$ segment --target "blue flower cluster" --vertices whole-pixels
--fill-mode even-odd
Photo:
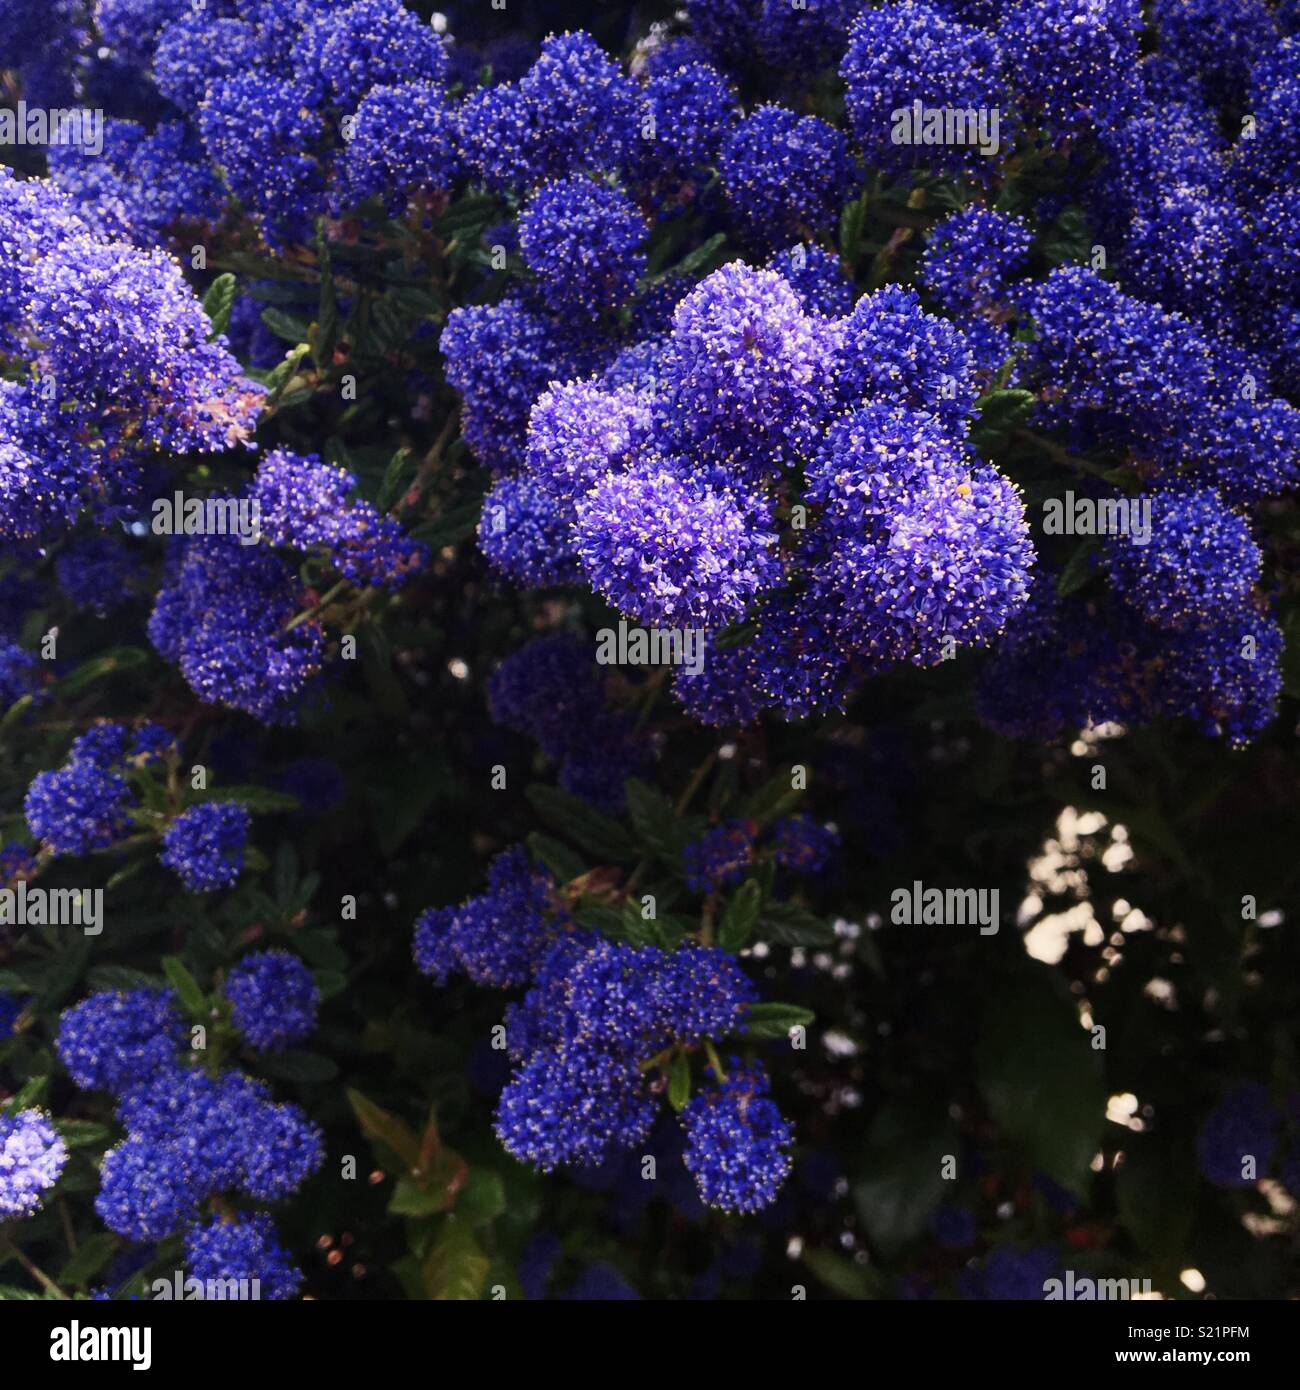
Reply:
[[[500,855],[490,869],[488,891],[455,908],[429,910],[415,924],[414,955],[419,968],[443,985],[457,969],[482,985],[526,987],[522,999],[505,1010],[505,1046],[517,1067],[501,1094],[495,1127],[505,1148],[545,1172],[560,1166],[591,1171],[648,1141],[656,1119],[654,1075],[667,1070],[667,1060],[737,1035],[759,994],[734,957],[713,945],[689,940],[672,949],[610,941],[573,922],[555,885],[530,868],[522,848]],[[769,1082],[759,1064],[732,1061],[730,1074],[699,1093],[681,1110],[683,1157],[703,1203],[733,1212],[770,1207],[791,1167],[792,1131],[769,1097]],[[684,867],[688,888],[705,896],[758,868],[757,825],[735,820],[722,823],[685,848]],[[806,815],[778,820],[772,828],[770,853],[777,864],[800,874],[823,870],[838,844],[838,832]],[[577,656],[566,638],[533,644],[558,662],[555,701],[566,698],[558,677],[567,677]]]
[[[753,861],[754,827],[734,818],[711,829],[701,839],[686,846],[683,856],[688,887],[697,892],[707,892],[743,880]]]
[[[249,814],[243,803],[230,801],[209,801],[194,805],[177,816],[164,833],[160,861],[180,876],[187,889],[194,892],[209,892],[230,886],[237,881],[242,868],[244,847],[249,826]]]
[[[0,535],[10,540],[48,537],[68,528],[92,494],[101,504],[128,505],[140,499],[144,473],[160,451],[226,451],[246,441],[259,413],[263,390],[245,378],[222,340],[209,341],[209,324],[175,260],[162,253],[96,239],[68,199],[46,182],[17,182],[6,169],[0,172],[0,348],[23,341],[27,367],[21,379],[6,381],[0,391]]]
[[[488,682],[489,711],[495,722],[535,739],[545,755],[557,763],[560,786],[605,811],[622,810],[627,779],[647,771],[653,750],[626,712],[607,706],[591,648],[575,635],[564,634],[536,639],[510,655]]]
[[[393,518],[379,515],[372,503],[348,497],[357,480],[343,468],[324,463],[316,455],[300,456],[286,450],[272,450],[261,462],[247,494],[256,505],[261,535],[269,544],[305,551],[322,548],[340,573],[359,585],[400,586],[426,560],[426,548],[405,536]]]
[[[315,1030],[320,993],[310,972],[298,957],[280,948],[250,954],[228,973],[222,991],[231,1004],[233,1022],[249,1045],[258,1051],[274,1051],[300,1044]]]
[[[30,1215],[40,1207],[45,1192],[56,1184],[68,1158],[68,1149],[45,1113],[36,1109],[26,1109],[11,1113],[0,1112],[0,1219]]]
[[[893,289],[865,298],[843,319],[810,314],[783,275],[733,262],[709,277],[678,304],[652,381],[633,387],[581,380],[550,388],[532,410],[523,475],[532,481],[529,548],[538,543],[547,495],[554,509],[545,533],[557,537],[554,565],[577,563],[593,588],[628,617],[649,626],[721,629],[758,618],[758,637],[727,663],[712,656],[704,674],[675,683],[693,713],[725,681],[733,692],[731,717],[749,717],[761,703],[805,712],[841,702],[861,676],[899,659],[927,665],[995,635],[1024,598],[1032,552],[1019,496],[994,469],[974,463],[964,437],[974,397],[971,356],[958,329],[924,312],[914,296]],[[867,490],[883,459],[890,459],[891,488]]]
[[[107,847],[127,832],[133,796],[126,780],[112,765],[119,760],[121,748],[111,751],[107,759],[84,734],[63,768],[37,773],[30,786],[23,806],[30,832],[55,854],[82,854]],[[106,726],[116,736],[116,726]]]
[[[1228,1090],[1207,1117],[1197,1137],[1196,1150],[1200,1171],[1212,1184],[1230,1188],[1252,1188],[1258,1179],[1270,1177],[1284,1144],[1284,1115],[1271,1098],[1267,1087],[1257,1082],[1241,1082]],[[1279,1166],[1293,1191],[1294,1152],[1290,1162],[1281,1162]],[[1295,1109],[1296,1097],[1291,1098],[1291,1110]]]
[[[683,946],[675,952],[561,938],[543,961],[531,990],[507,1014],[507,1042],[521,1064],[501,1095],[496,1132],[509,1151],[546,1171],[558,1165],[589,1166],[644,1141],[657,1114],[641,1063],[673,1044],[691,1044],[735,1031],[756,992],[730,958],[712,948]]]
[[[183,1023],[170,990],[94,994],[63,1014],[56,1045],[61,1059],[79,1088],[111,1091],[127,1137],[104,1156],[95,1207],[108,1229],[135,1241],[155,1241],[184,1232],[194,1275],[205,1278],[225,1260],[251,1278],[264,1269],[276,1294],[263,1290],[263,1297],[290,1297],[297,1290],[298,1274],[284,1263],[265,1214],[251,1218],[253,1236],[223,1231],[221,1218],[205,1228],[199,1212],[209,1198],[237,1192],[259,1203],[275,1202],[293,1193],[322,1165],[324,1153],[321,1135],[295,1104],[274,1102],[266,1085],[232,1069],[211,1073],[189,1064],[180,1047]],[[314,1020],[314,1000],[295,971],[283,969],[270,951],[237,966],[228,983],[236,1022],[256,1048],[300,1038]],[[287,1035],[265,1012],[288,1004]]]
[[[248,713],[267,723],[293,723],[300,705],[322,671],[324,660],[324,629],[317,619],[293,622],[307,607],[293,571],[276,553],[262,547],[246,546],[235,536],[189,537],[173,568],[171,579],[158,593],[148,630],[151,641],[164,658],[175,663],[199,698]]]
[[[522,1000],[506,1007],[505,1044],[517,1067],[501,1093],[495,1129],[507,1151],[547,1172],[561,1165],[587,1170],[647,1140],[658,1113],[650,1080],[668,1054],[736,1034],[758,993],[732,956],[712,946],[685,943],[673,951],[606,941],[572,922],[548,877],[531,868],[521,847],[500,855],[490,868],[488,891],[455,908],[432,909],[417,919],[413,951],[418,967],[442,985],[456,969],[483,985],[526,988]],[[789,1168],[790,1128],[765,1096],[766,1079],[751,1067],[691,1102],[683,1113],[689,1166],[705,1202],[731,1211],[769,1206]]]
[[[471,898],[457,908],[430,909],[417,922],[414,951],[418,968],[442,984],[453,970],[462,972],[478,985],[502,988],[517,986],[531,979],[556,929],[552,882],[548,874],[533,867],[521,846],[499,854],[490,869],[488,893]]]
[[[591,319],[622,306],[630,298],[646,261],[640,249],[649,228],[631,201],[617,189],[603,186],[581,176],[552,182],[536,192],[519,217],[519,243],[525,261],[538,277],[541,296],[549,308],[562,316]]]
[[[697,1181],[704,1203],[730,1211],[750,1212],[771,1204],[793,1165],[789,1152],[794,1134],[769,1096],[770,1085],[764,1072],[757,1066],[742,1067],[732,1058],[730,1073],[715,1089],[704,1091],[690,1101],[681,1116],[687,1139],[684,1160]]]

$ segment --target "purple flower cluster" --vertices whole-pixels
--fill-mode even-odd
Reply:
[[[628,617],[648,626],[720,629],[761,615],[760,634],[730,666],[732,687],[759,686],[740,718],[761,704],[815,709],[842,699],[858,675],[897,659],[929,664],[953,654],[952,645],[986,642],[1023,600],[1031,553],[1020,497],[994,469],[975,465],[962,438],[975,395],[970,354],[958,329],[922,311],[914,295],[890,289],[864,299],[842,320],[808,314],[785,277],[735,263],[711,276],[678,305],[654,381],[637,389],[585,381],[550,388],[532,410],[525,463],[528,476],[554,503],[544,534],[556,537],[552,575],[576,561],[592,587]],[[784,528],[771,488],[802,466],[806,500]],[[710,698],[729,672],[708,670],[681,686],[689,707],[728,704]],[[536,523],[527,530],[532,571],[541,572]],[[778,549],[783,528],[796,544]],[[836,406],[856,413],[826,420]]]
[[[529,200],[519,220],[519,241],[524,260],[539,278],[541,296],[551,310],[565,317],[595,318],[622,305],[630,298],[646,260],[639,249],[649,229],[634,205],[619,191],[580,176],[548,183]]]
[[[794,238],[820,234],[836,226],[841,208],[853,191],[854,175],[844,134],[816,116],[802,116],[776,104],[761,105],[735,125],[722,147],[718,161],[730,210],[747,243],[772,251]]]
[[[309,970],[296,956],[280,948],[255,953],[245,957],[229,972],[222,990],[231,1004],[233,1022],[250,1046],[259,1051],[273,1051],[300,1044],[315,1030],[320,994]]]
[[[944,311],[958,320],[996,310],[1008,302],[1010,286],[1026,272],[1033,230],[1019,218],[973,203],[969,207],[942,220],[931,231],[920,269],[926,291]]]
[[[138,499],[144,469],[160,450],[221,452],[247,440],[261,406],[262,389],[244,378],[221,340],[209,341],[209,324],[175,260],[159,251],[148,252],[93,236],[64,197],[45,182],[17,183],[6,170],[0,175],[0,347],[22,339],[31,374],[0,389],[0,534],[10,539],[40,537],[69,527],[90,494],[117,506]]]
[[[0,1220],[33,1214],[41,1205],[43,1194],[57,1182],[68,1158],[67,1147],[46,1115],[40,1110],[26,1109],[11,1113],[0,1113]]]
[[[687,884],[695,892],[710,892],[722,887],[740,882],[745,876],[753,861],[753,826],[743,821],[731,820],[716,826],[699,839],[686,847],[683,855]]]
[[[704,1091],[692,1099],[681,1115],[686,1139],[684,1162],[695,1178],[705,1204],[736,1212],[753,1212],[771,1204],[792,1167],[790,1152],[794,1133],[769,1096],[770,1083],[760,1066],[741,1067],[732,1058],[730,1074],[713,1089]]]
[[[461,114],[463,156],[489,189],[527,189],[588,170],[622,167],[632,156],[638,141],[638,95],[635,85],[585,32],[552,35],[543,44],[538,59],[519,81],[481,89],[465,102]]]
[[[242,803],[234,801],[206,801],[193,806],[182,812],[164,832],[160,862],[177,873],[188,890],[194,892],[209,892],[234,885],[242,871],[244,850],[249,824],[249,812]]]
[[[234,1280],[241,1289],[246,1289],[245,1297],[287,1301],[296,1297],[303,1281],[302,1273],[279,1243],[269,1216],[264,1213],[231,1217],[217,1216],[207,1223],[190,1227],[185,1234],[185,1258],[191,1277],[220,1288],[231,1287],[226,1281]]]
[[[105,768],[90,759],[73,756],[63,768],[38,773],[31,783],[23,806],[30,831],[56,855],[81,854],[108,847],[127,832],[132,798],[128,784],[119,773]]]
[[[1048,582],[1040,583],[984,670],[977,685],[977,709],[988,724],[1009,735],[1050,741],[1089,723],[1145,724],[1161,718],[1188,718],[1205,733],[1240,747],[1252,741],[1274,716],[1281,689],[1282,631],[1253,595],[1191,622],[1181,618],[1187,600],[1180,595],[1174,601],[1179,620],[1175,626],[1160,627],[1123,602],[1101,608],[1082,595],[1059,598]],[[1171,616],[1167,594],[1160,594],[1161,619]]]
[[[447,103],[445,90],[433,81],[374,86],[358,106],[345,159],[343,183],[347,192],[346,203],[351,205],[373,197],[381,198],[390,214],[397,215],[413,193],[448,190],[459,171],[454,110]]]
[[[1001,112],[1009,106],[1000,45],[988,32],[956,20],[935,5],[903,0],[863,11],[853,22],[839,72],[845,83],[845,99],[851,130],[868,165],[899,174],[918,167],[940,173],[987,177],[997,166],[997,156],[1009,143],[1009,133],[999,126],[999,149],[984,155],[977,143],[924,139],[926,112],[965,111]]]
[[[260,547],[246,546],[233,536],[209,536],[188,540],[170,583],[160,590],[149,624],[149,637],[163,658],[175,662],[195,693],[204,700],[244,711],[267,723],[293,723],[298,706],[323,668],[324,630],[316,619],[290,624],[306,606],[291,570],[277,555]]]
[[[658,1114],[647,1073],[652,1059],[666,1049],[688,1047],[736,1033],[758,993],[733,958],[712,946],[683,945],[672,951],[610,942],[574,925],[548,896],[548,880],[531,869],[522,848],[500,855],[490,869],[488,892],[455,908],[431,909],[415,922],[414,954],[418,967],[441,984],[458,968],[482,985],[527,987],[521,1002],[507,1006],[505,1028],[507,1049],[517,1066],[501,1094],[495,1128],[506,1150],[546,1172],[560,1165],[589,1169],[646,1140]],[[768,1101],[751,1106],[755,1079],[728,1091],[749,1129],[745,1172],[759,1174],[744,1210],[769,1205],[789,1167],[781,1154],[790,1132]],[[698,1178],[705,1201],[733,1209],[742,1204],[734,1192],[744,1180],[740,1167],[730,1166],[734,1187],[710,1181],[712,1159],[704,1158]],[[695,1131],[717,1130],[712,1110]],[[701,1151],[712,1151],[714,1140],[700,1137]]]
[[[275,1202],[297,1190],[323,1163],[323,1137],[296,1105],[274,1102],[266,1085],[231,1069],[211,1074],[188,1064],[180,1050],[183,1024],[170,991],[94,994],[63,1014],[56,1043],[58,1053],[78,1087],[111,1091],[117,1099],[117,1114],[128,1136],[105,1155],[96,1210],[109,1229],[134,1241],[155,1241],[177,1232],[195,1232],[201,1205],[209,1196],[237,1191],[258,1202]]]
[[[651,749],[625,713],[606,706],[592,648],[570,634],[535,639],[509,656],[491,678],[488,691],[489,710],[495,722],[536,740],[545,755],[558,763],[560,786],[606,811],[619,811],[625,805],[624,782],[648,768]]]
[[[345,469],[322,462],[316,455],[301,456],[286,450],[275,450],[265,456],[247,492],[257,506],[261,535],[269,544],[306,551],[321,547],[341,573],[357,584],[397,587],[426,561],[426,548],[406,537],[393,519],[379,515],[372,503],[347,497],[357,482]]]
[[[1023,294],[1024,304],[1036,327],[1035,337],[1027,346],[1030,370],[1053,386],[1043,419],[1068,426],[1082,439],[1132,451],[1138,460],[1172,480],[1213,485],[1229,500],[1252,501],[1291,488],[1300,474],[1300,411],[1272,393],[1248,355],[1225,340],[1209,336],[1186,319],[1124,293],[1089,268],[1061,268]]]
[[[414,946],[415,962],[421,971],[443,984],[451,972],[459,970],[478,985],[505,989],[525,983],[533,975],[550,941],[562,925],[549,874],[534,867],[521,846],[500,853],[489,870],[489,890],[454,908],[430,909],[417,921]]]

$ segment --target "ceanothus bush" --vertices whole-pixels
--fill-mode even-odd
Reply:
[[[175,1274],[276,1299],[901,1299],[1040,1300],[1065,1276],[1150,1279],[1163,1299],[1294,1299],[1300,1168],[1294,825],[1300,824],[1300,513],[1300,19],[1292,0],[688,0],[684,7],[351,0],[0,0],[0,1298],[139,1300]]]

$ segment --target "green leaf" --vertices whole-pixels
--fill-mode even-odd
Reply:
[[[738,952],[749,942],[757,925],[762,904],[762,891],[758,882],[748,878],[736,892],[728,903],[722,915],[719,927],[718,942],[722,949],[729,952]]]
[[[556,839],[538,832],[530,832],[526,838],[526,843],[532,857],[548,868],[559,884],[566,884],[586,872],[588,866],[576,853]]]
[[[92,940],[83,936],[75,939],[73,943],[65,948],[45,977],[40,991],[32,1005],[33,1013],[43,1013],[61,1002],[81,980],[92,953]]]
[[[841,214],[839,236],[841,254],[844,260],[851,266],[855,264],[861,246],[869,196],[865,191],[860,197],[846,204]]]
[[[316,323],[312,326],[310,339],[313,361],[319,370],[323,370],[331,361],[339,330],[339,317],[328,240],[321,225],[316,238],[317,261],[320,273],[320,292]]]
[[[1020,388],[999,388],[980,398],[975,404],[979,414],[971,429],[971,437],[980,453],[987,453],[1001,447],[1011,435],[1031,414],[1037,399],[1034,393]]]
[[[279,1079],[301,1083],[320,1083],[334,1080],[339,1074],[339,1067],[331,1058],[305,1050],[291,1049],[264,1054],[260,1060],[262,1070]]]
[[[699,925],[695,919],[678,913],[660,912],[657,916],[645,922],[650,931],[651,943],[663,950],[671,952],[677,948],[685,937],[695,931]],[[637,908],[637,916],[641,915]]]
[[[87,1147],[104,1144],[112,1137],[112,1130],[106,1125],[92,1121],[72,1119],[57,1119],[54,1126],[69,1148]]]
[[[130,967],[113,965],[94,967],[89,973],[88,980],[93,990],[127,991],[144,988],[159,988],[164,982],[160,976]]]
[[[1086,1196],[1090,1164],[1099,1144],[1106,1111],[1106,1093],[1101,1065],[1070,997],[1062,992],[1054,973],[1044,967],[1025,967],[989,997],[975,1059],[977,1080],[991,1112],[1006,1136],[1020,1143],[1036,1169],[1048,1175],[1077,1196]]]
[[[791,787],[792,772],[787,769],[778,773],[750,796],[744,803],[741,810],[741,817],[757,822],[760,827],[766,826],[797,808],[805,794],[803,790]]]
[[[670,1070],[668,1088],[668,1100],[674,1111],[680,1112],[689,1101],[691,1093],[691,1075],[689,1062],[685,1054],[679,1053],[675,1059]]]
[[[477,500],[449,510],[410,531],[412,538],[422,542],[432,551],[436,552],[442,548],[460,543],[473,535],[477,527],[481,511],[481,502]]]
[[[236,293],[236,276],[227,272],[218,275],[209,288],[203,300],[203,309],[211,324],[209,342],[227,332]]]
[[[474,226],[482,226],[491,222],[500,212],[502,203],[493,195],[470,193],[453,203],[440,218],[437,225],[439,234],[446,237]]]
[[[285,840],[278,846],[274,863],[274,884],[276,901],[282,906],[287,906],[293,901],[297,885],[298,866],[297,854],[292,842]]]
[[[464,1185],[455,1200],[455,1212],[458,1221],[477,1228],[490,1222],[505,1211],[507,1204],[504,1183],[499,1173],[487,1168],[470,1169]]]
[[[672,803],[663,793],[636,778],[628,778],[625,783],[626,798],[629,817],[640,844],[657,854],[676,858],[680,851],[677,841],[678,825]]]
[[[806,1008],[782,1002],[761,1002],[749,1006],[744,1015],[743,1032],[746,1037],[768,1039],[786,1039],[793,1028],[800,1026],[807,1027],[815,1021],[815,1014]]]
[[[416,1218],[439,1214],[446,1210],[448,1205],[448,1194],[444,1187],[425,1188],[416,1179],[403,1174],[396,1183],[387,1208],[388,1212],[393,1215]]]
[[[859,1216],[873,1244],[890,1256],[922,1233],[932,1213],[953,1185],[943,1177],[945,1159],[959,1154],[959,1145],[953,1124],[940,1104],[919,1104],[914,1099],[889,1103],[877,1114],[868,1133],[865,1158],[850,1190]]]
[[[272,406],[278,404],[302,359],[309,351],[308,345],[304,342],[299,344],[288,352],[282,361],[268,372],[265,383],[268,388],[267,405]]]
[[[485,1287],[491,1261],[479,1246],[469,1224],[449,1219],[422,1265],[424,1288],[429,1299],[441,1301],[470,1301],[480,1299]]]
[[[419,1165],[420,1145],[416,1136],[405,1123],[354,1089],[349,1088],[346,1092],[347,1098],[362,1131],[369,1139],[384,1144],[406,1169],[414,1169]]]
[[[1081,589],[1097,571],[1093,561],[1099,549],[1099,545],[1095,538],[1088,538],[1076,547],[1058,575],[1056,587],[1059,597],[1066,597]]]
[[[371,826],[378,844],[385,857],[392,857],[420,826],[439,799],[447,797],[451,790],[449,771],[440,754],[428,749],[421,757],[406,756],[374,760],[369,788]]]
[[[881,1276],[868,1266],[860,1265],[832,1250],[814,1248],[804,1251],[803,1261],[819,1280],[840,1297],[855,1300],[870,1300],[885,1297]]]
[[[119,1237],[107,1232],[95,1232],[83,1238],[77,1250],[57,1274],[55,1282],[62,1287],[85,1287],[104,1269],[113,1258],[119,1246]]]
[[[262,321],[268,329],[278,337],[294,345],[306,344],[310,331],[309,321],[275,306],[263,309],[261,316]]]
[[[321,1001],[325,1002],[340,995],[348,988],[348,977],[345,972],[333,970],[321,970],[313,972],[314,978],[320,993]]]
[[[390,510],[403,492],[408,474],[414,475],[414,455],[410,450],[402,449],[394,454],[387,467],[375,503],[377,510],[384,513]]]
[[[213,786],[192,793],[192,801],[234,801],[242,803],[253,814],[268,814],[295,811],[302,807],[298,796],[261,786],[240,784],[231,786]]]
[[[545,822],[574,843],[594,855],[602,862],[626,862],[634,857],[634,850],[622,826],[616,821],[591,807],[586,801],[561,789],[534,783],[525,790],[531,804]]]
[[[715,262],[722,259],[719,254],[726,240],[726,233],[717,233],[703,242],[673,265],[646,278],[651,283],[682,277],[691,279],[705,273],[706,269],[713,269]]]
[[[7,729],[20,721],[27,711],[31,709],[35,702],[35,697],[31,692],[21,696],[10,705],[0,720],[0,732]]]
[[[772,943],[790,946],[815,946],[832,944],[836,939],[833,925],[795,903],[769,901],[761,909],[756,930],[759,938]]]
[[[60,692],[66,695],[75,694],[111,674],[140,667],[150,659],[144,650],[134,647],[117,647],[85,662],[58,683]]]
[[[574,912],[575,920],[581,925],[589,928],[614,941],[627,941],[627,931],[626,912],[603,903],[586,902],[580,904]],[[640,940],[635,944],[647,944]]]
[[[37,1104],[43,1095],[49,1080],[48,1075],[33,1076],[14,1094],[4,1101],[0,1101],[0,1113],[12,1114]]]
[[[1159,1265],[1175,1260],[1183,1249],[1194,1219],[1197,1176],[1192,1143],[1172,1144],[1150,1135],[1130,1135],[1124,1145],[1124,1157],[1116,1178],[1116,1199],[1120,1220],[1141,1250]]]
[[[177,956],[163,956],[160,963],[166,977],[179,996],[186,1010],[193,1018],[207,1020],[210,1013],[209,1001],[193,976]]]

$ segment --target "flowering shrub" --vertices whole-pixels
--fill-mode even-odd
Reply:
[[[149,1297],[158,1279],[239,1280],[267,1298],[1042,1298],[1065,1269],[1150,1280],[1164,1296],[1296,1295],[1277,1252],[1295,1238],[1300,1166],[1295,984],[1300,426],[1300,28],[1295,5],[1264,0],[695,0],[672,6],[427,7],[398,0],[1,1],[0,313],[0,1296]]]

